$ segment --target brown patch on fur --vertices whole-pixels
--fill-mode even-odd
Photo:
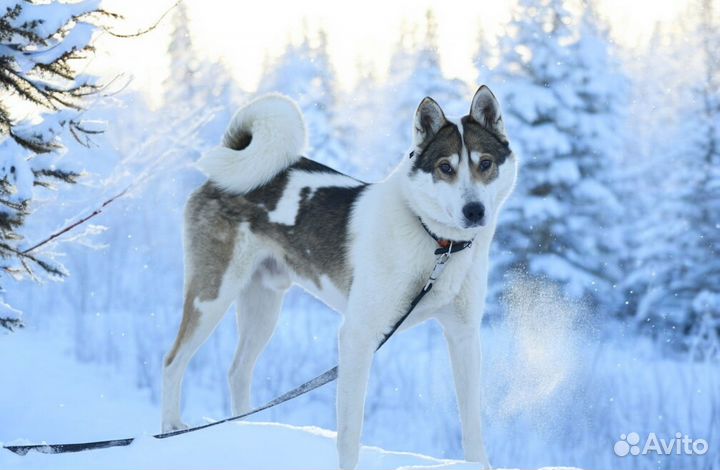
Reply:
[[[481,154],[477,164],[473,163],[472,160],[469,160],[469,166],[474,179],[487,185],[499,176],[499,167],[494,157],[490,154]],[[492,166],[487,170],[483,171],[480,167],[480,163],[487,159],[492,160]]]
[[[225,273],[232,259],[238,228],[236,223],[223,217],[221,204],[216,200],[202,200],[196,191],[191,197],[186,208],[186,233],[185,240],[188,246],[191,259],[187,260],[191,269],[189,287],[193,287],[198,299],[202,301],[215,300],[218,296],[220,287]]]
[[[509,145],[492,132],[488,130],[470,116],[465,116],[462,120],[464,132],[463,139],[469,155],[476,152],[480,156],[477,162],[473,162],[472,159],[468,159],[468,164],[475,179],[485,184],[488,184],[498,177],[499,171],[499,166],[505,162],[508,156],[512,155]],[[480,164],[484,159],[489,159],[493,162],[491,167],[485,171],[480,170]]]
[[[194,258],[188,261],[208,283],[198,287],[211,299],[216,297],[220,282],[232,255],[237,227],[242,223],[247,223],[254,236],[261,238],[266,245],[272,246],[287,266],[297,274],[311,281],[320,289],[322,276],[326,274],[338,288],[347,293],[352,282],[352,273],[348,261],[349,255],[348,228],[353,204],[366,185],[360,181],[356,187],[321,187],[313,191],[306,189],[300,190],[301,203],[293,226],[271,222],[268,213],[275,210],[286,188],[290,171],[319,172],[333,174],[339,173],[316,162],[304,158],[266,184],[246,194],[241,194],[225,191],[209,182],[194,192],[188,203],[186,222],[189,231],[186,238],[191,245],[187,251]],[[328,233],[333,233],[333,244],[328,244]]]
[[[220,205],[214,200],[199,200],[197,191],[190,198],[186,207],[185,240],[190,258],[186,260],[188,264],[184,303],[183,316],[178,334],[172,349],[165,359],[166,366],[173,362],[180,344],[187,340],[187,336],[195,329],[200,313],[194,306],[195,300],[206,301],[213,300],[218,297],[223,278],[232,260],[237,233],[237,225],[226,219],[220,213]]]
[[[192,285],[196,283],[191,281],[186,289],[183,311],[183,315],[178,333],[174,343],[170,351],[165,357],[164,364],[167,367],[174,361],[180,346],[183,343],[188,339],[189,332],[195,330],[200,312],[198,312],[194,305],[196,288]]]
[[[428,141],[423,143],[422,148],[415,154],[413,163],[412,172],[421,171],[433,174],[434,179],[437,179],[442,172],[438,169],[440,164],[454,154],[460,155],[462,147],[462,139],[457,126],[451,123],[448,123],[435,134]]]

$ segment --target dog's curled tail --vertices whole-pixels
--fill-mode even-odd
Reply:
[[[231,121],[225,133],[222,145],[211,149],[204,154],[197,163],[198,168],[220,187],[233,192],[245,193],[265,184],[280,172],[301,158],[306,146],[306,127],[301,111],[293,100],[281,94],[274,93],[261,96],[239,109]]]

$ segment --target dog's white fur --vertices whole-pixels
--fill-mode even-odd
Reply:
[[[226,133],[226,145],[216,147],[205,153],[197,163],[198,168],[221,187],[238,192],[247,192],[268,182],[276,175],[299,159],[304,152],[306,145],[306,128],[302,113],[294,101],[283,95],[274,93],[262,96],[249,103],[238,111],[233,117]],[[227,147],[228,136],[238,135],[241,131],[253,136],[250,144],[242,150],[234,150]]]
[[[294,280],[330,304],[346,306],[339,334],[339,374],[337,388],[337,446],[341,468],[353,468],[357,465],[367,384],[376,346],[385,333],[406,310],[420,283],[426,280],[435,263],[434,251],[437,246],[418,222],[418,214],[433,232],[450,239],[461,240],[475,239],[472,247],[453,256],[442,276],[402,326],[403,330],[433,317],[441,323],[449,348],[460,411],[465,458],[489,467],[482,436],[481,409],[481,353],[480,330],[487,284],[489,251],[500,207],[512,190],[517,172],[516,159],[512,156],[499,169],[499,176],[487,185],[472,182],[467,165],[458,165],[459,184],[433,183],[428,173],[411,173],[412,161],[406,158],[386,180],[368,187],[357,200],[349,228],[351,243],[350,252],[353,280],[349,295],[338,301],[339,290],[331,285],[319,292],[311,282],[295,277],[287,271],[273,272],[259,268],[260,261],[269,257],[280,260],[282,256],[256,237],[246,223],[239,227],[231,265],[225,274],[217,299],[196,305],[203,317],[190,335],[178,348],[177,357],[165,369],[163,421],[165,430],[183,427],[179,413],[179,388],[186,363],[208,336],[238,293],[238,327],[242,337],[230,373],[234,413],[240,413],[250,410],[250,384],[255,361],[274,331],[284,292]],[[252,147],[242,151],[214,150],[200,162],[209,176],[224,187],[240,192],[259,186],[293,161],[304,141],[304,127],[296,107],[290,101],[276,95],[259,99],[238,113],[232,125],[253,127]],[[487,207],[485,226],[465,228],[458,217],[463,203],[472,200],[480,201]],[[489,105],[498,106],[490,91],[483,86],[473,102],[493,99]],[[416,148],[424,137],[416,124],[415,141]],[[463,146],[464,158],[476,158]],[[458,162],[461,156],[457,155],[450,160]]]

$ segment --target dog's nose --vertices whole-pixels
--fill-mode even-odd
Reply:
[[[465,205],[462,210],[464,216],[468,222],[471,226],[480,224],[485,214],[485,208],[483,204],[478,202],[473,202]]]

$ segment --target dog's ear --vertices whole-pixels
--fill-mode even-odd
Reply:
[[[439,105],[431,97],[425,97],[418,107],[415,115],[414,126],[414,143],[416,147],[425,142],[433,136],[445,125],[447,121],[443,112]]]
[[[486,128],[493,131],[501,136],[505,136],[505,130],[499,103],[490,89],[483,84],[477,91],[473,98],[470,110],[470,115],[473,119]]]

